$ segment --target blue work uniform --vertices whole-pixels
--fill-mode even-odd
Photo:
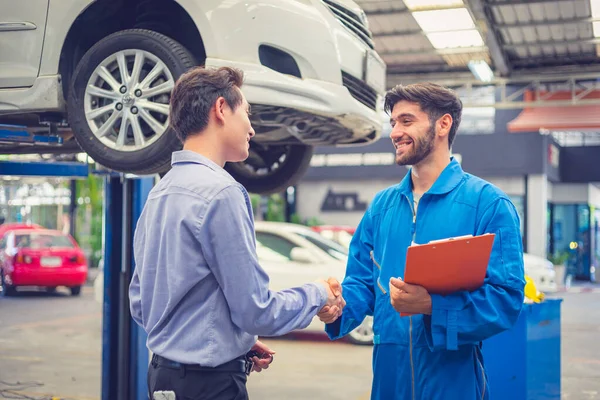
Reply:
[[[378,193],[360,223],[352,239],[346,274],[343,283],[343,295],[347,303],[342,315],[335,323],[325,326],[330,339],[340,338],[356,328],[368,314],[374,316],[373,380],[371,398],[379,400],[452,400],[489,399],[490,391],[481,350],[482,341],[512,327],[516,322],[523,304],[525,283],[519,218],[514,206],[506,195],[490,183],[464,172],[458,162],[452,159],[431,188],[421,198],[416,213],[413,206],[411,172],[398,184]],[[423,244],[430,241],[465,235],[480,235],[486,233],[496,234],[484,285],[473,292],[461,291],[447,296],[432,294],[432,314],[401,317],[390,304],[389,283],[391,277],[403,277],[407,249],[412,243]]]

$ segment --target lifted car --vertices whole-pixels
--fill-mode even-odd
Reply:
[[[1,2],[0,10],[0,124],[26,125],[31,134],[57,136],[63,138],[61,148],[0,144],[1,153],[86,152],[97,162],[110,169],[142,175],[166,172],[170,166],[171,153],[182,145],[168,127],[170,94],[175,82],[184,71],[196,65],[237,67],[245,72],[244,92],[252,107],[252,122],[257,134],[251,144],[251,155],[245,162],[226,165],[227,170],[251,192],[269,193],[283,190],[297,180],[308,167],[314,146],[367,144],[379,138],[381,130],[381,96],[385,88],[385,65],[376,52],[364,13],[353,1],[347,0],[115,0],[29,0],[25,2]]]

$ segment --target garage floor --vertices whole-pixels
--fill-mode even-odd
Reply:
[[[0,298],[0,398],[19,398],[50,399],[52,395],[64,400],[98,400],[100,395],[101,331],[101,305],[95,302],[91,288],[86,286],[80,298],[70,297],[66,291],[53,294],[34,292],[19,293],[15,298]],[[326,340],[303,336],[299,338],[290,338],[264,341],[277,352],[276,361],[269,370],[250,376],[249,387],[251,399],[340,399],[351,400],[368,399],[371,379],[371,348],[342,343],[331,343]],[[563,325],[563,400],[600,400],[600,291],[589,291],[581,293],[561,293],[564,300],[562,309]]]

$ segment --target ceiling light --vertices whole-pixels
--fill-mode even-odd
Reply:
[[[600,0],[590,0],[590,2],[592,18],[596,18],[600,17]]]
[[[456,9],[445,10],[423,11],[413,12],[412,14],[419,25],[424,32],[438,32],[445,31],[466,30],[475,28],[474,21],[466,8],[458,8]]]
[[[440,49],[456,48],[467,47],[479,47],[484,45],[483,40],[479,32],[473,29],[474,30],[468,30],[444,32],[438,32],[430,33],[426,35],[435,49]]]
[[[593,22],[593,33],[594,37],[600,37],[600,21],[595,21],[597,22]]]
[[[463,0],[404,0],[405,5],[411,10],[426,9],[447,8],[456,7],[460,7],[464,6]]]
[[[493,80],[494,76],[493,72],[490,67],[485,61],[481,60],[473,60],[468,63],[468,67],[475,77],[477,79],[483,82],[490,82]]]

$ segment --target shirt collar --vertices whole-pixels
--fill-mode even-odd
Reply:
[[[182,164],[191,163],[203,165],[218,173],[227,178],[234,180],[234,178],[223,168],[208,158],[196,152],[188,150],[180,150],[172,153],[172,159],[171,164],[174,168],[178,164]]]
[[[444,194],[453,190],[461,181],[465,175],[465,174],[460,165],[453,156],[451,157],[451,161],[444,169],[431,188],[426,192],[429,194]],[[401,182],[399,188],[402,193],[407,194],[412,191],[411,168]]]

